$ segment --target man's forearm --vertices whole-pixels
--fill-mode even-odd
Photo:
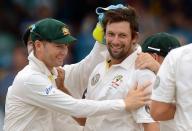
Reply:
[[[152,123],[143,123],[144,131],[160,131],[159,122],[154,122]]]
[[[79,118],[73,117],[74,121],[75,119],[77,123],[78,122],[79,125],[84,126],[85,126],[86,120],[86,118]]]
[[[176,108],[175,104],[170,104],[169,107],[170,108],[159,116],[159,120],[162,121],[169,120],[174,118],[174,113],[175,115]]]
[[[58,89],[59,89],[65,93],[69,95],[71,95],[71,94],[63,84],[61,85],[59,85]]]
[[[154,101],[152,101],[150,108],[150,112],[152,117],[153,117],[154,120],[158,121],[162,121],[169,120],[174,118],[174,113],[175,115],[176,108],[175,104],[171,103],[166,103]]]

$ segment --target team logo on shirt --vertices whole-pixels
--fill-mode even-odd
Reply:
[[[100,74],[96,74],[91,80],[91,85],[93,86],[98,82],[100,78]]]
[[[122,81],[123,76],[122,75],[118,75],[114,77],[111,84],[112,84],[112,87],[117,88],[123,80]]]
[[[154,89],[155,89],[159,86],[160,82],[160,78],[161,77],[157,76],[154,84]]]
[[[50,81],[53,81],[54,80],[54,76],[53,75],[49,75],[48,77]]]

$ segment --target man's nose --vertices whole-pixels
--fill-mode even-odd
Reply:
[[[112,41],[112,43],[117,44],[119,44],[119,39],[118,35],[115,35]]]
[[[68,49],[67,47],[63,47],[60,51],[61,54],[63,55],[67,55]]]

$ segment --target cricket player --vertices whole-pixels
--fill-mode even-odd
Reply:
[[[171,119],[174,119],[175,125],[176,123],[175,129],[176,127],[175,131],[187,131],[192,130],[191,119],[192,109],[192,105],[190,97],[191,97],[191,83],[190,79],[192,78],[192,75],[190,71],[192,58],[192,52],[191,54],[192,45],[190,44],[173,50],[168,54],[163,62],[157,75],[157,79],[156,82],[152,96],[151,113],[154,119],[156,120],[163,121]],[[171,102],[175,101],[175,104]]]
[[[89,55],[84,59],[80,62],[75,64],[65,65],[63,68],[65,69],[64,73],[63,73],[59,73],[64,71],[60,68],[56,68],[59,76],[57,76],[57,79],[55,79],[58,90],[59,89],[63,91],[68,94],[72,95],[73,97],[80,98],[81,100],[82,94],[82,93],[86,87],[87,87],[88,77],[89,77],[91,72],[96,65],[103,60],[104,60],[104,56],[99,53],[103,50],[106,50],[106,46],[97,42],[96,43],[93,49]],[[73,117],[73,118],[69,115],[65,114],[57,113],[57,119],[53,122],[57,123],[57,125],[55,131],[58,129],[58,131],[60,131],[61,128],[66,127],[62,130],[69,131],[67,130],[74,131],[79,131],[83,130],[83,127],[78,124],[81,124],[81,119]],[[33,43],[34,43],[31,39],[31,30],[33,25],[30,25],[26,30],[23,35],[22,39],[24,44],[27,48],[29,54],[33,49]],[[65,76],[67,76],[67,79],[65,79],[65,85],[63,84]],[[64,74],[64,76],[60,76],[63,75]],[[61,79],[61,80],[58,79],[62,78]],[[79,91],[80,89],[81,91],[81,92]],[[70,93],[69,91],[70,89]]]
[[[54,129],[54,131],[60,131],[62,129],[62,131],[82,131],[83,129],[84,128],[80,125],[79,124],[79,118],[71,117],[70,115],[58,113],[55,113],[56,117],[55,121],[53,122],[57,125]],[[33,43],[34,43],[31,38],[31,30],[33,25],[30,25],[25,31],[22,38],[24,44],[27,48],[29,55],[32,52],[33,48]],[[55,68],[57,69],[57,79],[55,79],[56,85],[58,89],[62,89],[62,91],[68,94],[71,94],[64,85],[63,83],[64,81],[64,70],[63,70],[59,67]],[[63,129],[63,127],[64,127],[66,128]]]
[[[137,58],[136,61],[136,68],[140,69],[144,69],[147,68],[151,70],[156,73],[159,69],[164,59],[170,51],[171,50],[180,46],[181,45],[177,38],[170,34],[164,32],[160,32],[150,36],[143,42],[142,47],[142,51],[146,53],[140,53]],[[173,120],[168,120],[170,121],[160,122],[160,130],[163,131],[175,131],[175,124]]]
[[[97,100],[112,100],[124,98],[134,84],[134,83],[138,83],[140,85],[144,84],[147,80],[153,82],[155,79],[155,75],[152,71],[148,70],[136,70],[134,66],[137,55],[141,50],[140,46],[137,44],[138,38],[138,26],[137,17],[135,11],[131,6],[126,7],[122,6],[119,8],[107,10],[103,7],[104,14],[104,18],[102,24],[104,31],[106,44],[109,54],[106,60],[96,66],[91,75],[88,84],[86,99]],[[129,112],[123,112],[108,114],[101,116],[91,116],[87,118],[84,131],[88,131],[139,131],[144,129],[146,131],[159,131],[158,123],[153,120],[150,115],[147,109],[147,105],[137,110],[133,110]],[[151,92],[152,86],[148,87],[148,91]]]

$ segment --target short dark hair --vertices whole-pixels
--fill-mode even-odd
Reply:
[[[31,31],[32,27],[32,25],[28,27],[23,34],[22,39],[25,46],[27,47],[28,41],[31,36],[32,35],[30,34],[34,32],[31,32]],[[39,34],[35,33],[35,35],[36,39],[42,41],[43,40]]]
[[[127,8],[123,8],[122,10],[122,8],[109,10],[105,12],[104,16],[105,16],[102,25],[103,23],[104,32],[106,31],[106,27],[108,23],[120,22],[122,21],[129,22],[130,24],[131,31],[132,35],[132,37],[139,31],[139,27],[138,20],[135,9],[133,7],[129,6]]]
[[[23,42],[26,47],[27,47],[27,43],[30,36],[30,32],[31,28],[27,28],[24,33],[22,37]]]

